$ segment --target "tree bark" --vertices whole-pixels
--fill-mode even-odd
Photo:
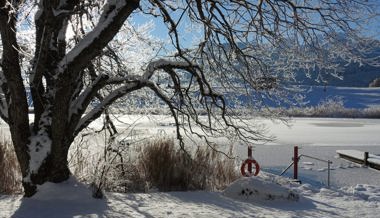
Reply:
[[[42,184],[46,182],[50,182],[57,183],[64,181],[68,179],[70,175],[70,171],[68,166],[67,157],[67,152],[61,153],[55,152],[50,153],[45,159],[44,163],[39,167],[38,172],[37,174],[32,174],[31,177],[33,184]]]
[[[26,175],[28,173],[29,161],[30,158],[27,145],[30,134],[29,128],[28,109],[26,94],[21,75],[19,48],[16,36],[16,15],[11,12],[11,5],[6,5],[6,1],[0,1],[0,30],[3,49],[1,66],[7,85],[6,95],[8,106],[8,124],[10,128],[11,136],[14,146],[17,158],[21,169],[22,175]],[[34,187],[23,181],[24,189],[27,194],[33,193]],[[15,3],[14,7],[17,7],[17,3]]]

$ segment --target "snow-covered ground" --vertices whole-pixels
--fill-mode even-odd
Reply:
[[[274,176],[262,174],[260,180],[255,179],[251,181],[246,178],[240,179],[224,192],[179,192],[132,194],[106,193],[106,199],[93,199],[89,190],[72,179],[59,185],[48,183],[39,188],[39,193],[29,199],[24,199],[20,196],[0,196],[0,217],[31,218],[39,218],[52,217],[56,218],[77,217],[121,217],[197,217],[216,217],[301,217],[376,217],[380,208],[380,188],[369,186],[358,186],[350,190],[332,190],[323,188],[318,189],[306,184],[302,185],[291,184],[281,179],[267,179]],[[299,199],[290,199],[277,197],[287,193],[287,189],[299,195]],[[250,188],[260,190],[252,194],[240,192]],[[268,193],[278,194],[269,197]],[[370,192],[371,199],[365,193]],[[249,184],[255,184],[254,188]]]
[[[337,158],[336,150],[348,149],[366,151],[375,154],[380,154],[380,120],[360,119],[328,119],[298,118],[291,121],[289,126],[276,122],[261,120],[267,125],[268,133],[277,136],[271,143],[254,145],[253,156],[259,163],[264,171],[272,174],[263,173],[259,176],[263,178],[269,175],[278,174],[290,163],[294,144],[300,147],[300,154],[304,154],[333,162],[331,174],[331,188],[327,188],[327,164],[306,158],[301,158],[299,175],[303,185],[289,184],[284,186],[298,192],[301,198],[297,201],[289,201],[282,199],[251,199],[250,196],[235,198],[226,195],[221,192],[180,192],[131,194],[107,193],[105,200],[90,199],[90,192],[81,185],[73,181],[58,185],[52,184],[46,184],[37,195],[30,199],[23,199],[19,196],[0,196],[0,217],[105,217],[369,217],[376,217],[380,210],[380,171],[371,169]],[[122,116],[120,120],[131,124],[137,119],[133,129],[134,135],[166,135],[173,136],[174,130],[171,118],[160,116],[154,116],[149,119],[143,116]],[[245,159],[247,146],[236,143],[234,148],[238,155],[239,161]],[[292,177],[292,169],[285,176]],[[125,124],[120,122],[117,127],[122,128]],[[226,147],[230,142],[225,142]]]

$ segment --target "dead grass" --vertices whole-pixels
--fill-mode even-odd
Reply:
[[[109,144],[99,156],[85,156],[89,152],[77,150],[72,155],[71,169],[75,176],[84,182],[90,184],[94,187],[95,193],[99,193],[103,190],[115,192],[145,192],[153,190],[166,191],[209,190],[217,190],[224,189],[226,186],[239,177],[238,171],[236,170],[235,161],[218,152],[206,146],[199,148],[190,155],[181,150],[179,150],[172,139],[162,138],[164,139],[146,140],[136,143],[126,145],[117,143]]]
[[[173,139],[166,138],[152,139],[137,135],[132,127],[123,132],[123,134],[111,136],[103,131],[84,134],[76,139],[76,143],[71,147],[69,155],[69,163],[71,172],[81,181],[91,185],[95,197],[102,197],[103,190],[115,192],[145,192],[153,190],[166,191],[207,190],[214,190],[223,189],[233,181],[239,177],[238,171],[235,165],[235,160],[229,158],[206,145],[197,149],[190,154],[180,149],[175,143]],[[94,146],[94,141],[99,141],[104,140],[104,148]]]
[[[14,194],[22,192],[21,179],[21,174],[15,153],[12,146],[11,142],[3,137],[1,137],[0,140],[0,193],[5,194]]]
[[[190,178],[191,174],[191,167],[186,167],[191,160],[182,152],[176,151],[174,147],[174,143],[169,140],[157,140],[149,143],[143,150],[139,158],[138,164],[143,170],[144,175],[145,179],[149,184],[150,188],[154,187],[159,189],[161,191],[187,190],[191,184]]]
[[[192,156],[182,150],[176,149],[175,146],[174,141],[169,139],[160,139],[149,143],[144,149],[139,159],[139,164],[143,170],[144,176],[148,182],[150,188],[156,188],[161,191],[174,191],[197,190],[210,190],[221,189],[239,177],[235,167],[234,160],[226,158],[224,155],[206,146],[203,148],[198,148]]]

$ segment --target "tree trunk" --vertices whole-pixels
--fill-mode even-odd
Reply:
[[[52,182],[57,183],[62,182],[66,180],[70,177],[70,171],[68,166],[67,155],[68,152],[63,153],[53,152],[48,154],[41,165],[38,169],[37,173],[34,172],[29,174],[29,170],[27,174],[23,174],[23,184],[25,195],[26,197],[30,197],[36,193],[36,185],[40,185],[46,182]]]
[[[43,163],[39,168],[37,174],[31,174],[31,180],[34,184],[38,184],[38,185],[42,184],[46,182],[52,182],[57,183],[62,182],[68,179],[70,175],[70,171],[68,165],[67,158],[67,154],[62,154],[52,153],[45,158],[45,159]]]
[[[67,180],[70,176],[70,172],[67,159],[69,147],[72,142],[72,137],[65,137],[65,131],[61,130],[59,134],[56,134],[54,140],[50,135],[46,136],[45,132],[51,132],[51,125],[49,130],[39,129],[38,133],[34,136],[30,137],[29,144],[22,146],[28,148],[30,156],[27,158],[20,156],[20,152],[16,152],[21,168],[23,179],[23,185],[26,198],[32,196],[37,192],[36,185],[40,185],[46,182],[51,182],[58,183]],[[12,135],[17,135],[17,133],[12,132]],[[61,136],[58,139],[57,135]]]

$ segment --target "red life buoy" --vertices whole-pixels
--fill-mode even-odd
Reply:
[[[248,177],[252,176],[252,173],[246,172],[245,170],[245,166],[248,164],[252,164],[252,162],[255,166],[255,173],[254,171],[253,176],[257,176],[260,170],[260,167],[258,163],[253,159],[246,159],[243,163],[241,167],[241,174],[246,177]]]

